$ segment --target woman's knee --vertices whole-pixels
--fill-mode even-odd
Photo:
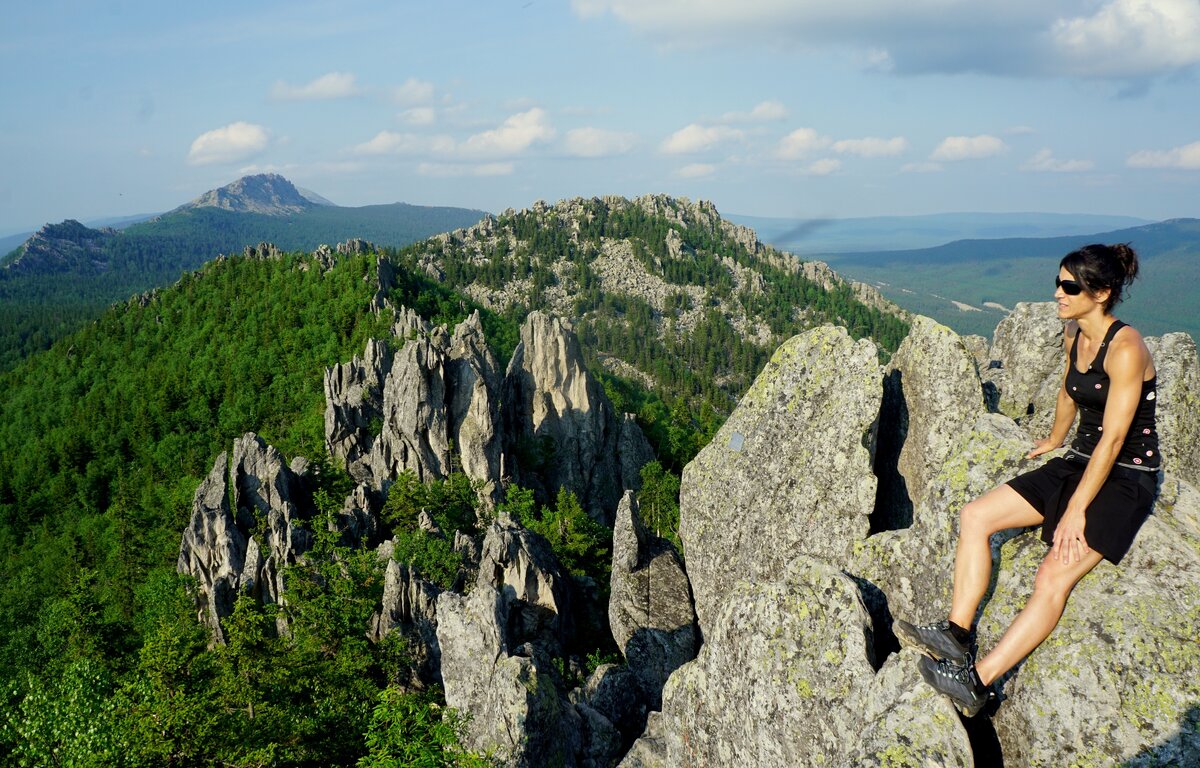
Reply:
[[[990,536],[993,532],[993,520],[994,516],[991,506],[980,497],[964,505],[960,511],[960,534]]]

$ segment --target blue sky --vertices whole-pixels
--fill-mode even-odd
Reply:
[[[961,211],[1107,213],[1158,219],[1200,215],[1200,0],[857,0],[512,0],[416,2],[163,2],[23,0],[6,4],[0,56],[0,235],[55,221],[163,211],[251,172],[273,171],[344,206],[401,201],[500,210],[575,196],[662,193],[712,200],[723,213],[795,217],[840,217]]]

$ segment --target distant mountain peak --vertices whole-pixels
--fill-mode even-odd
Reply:
[[[301,193],[289,180],[278,174],[268,173],[246,176],[223,187],[207,192],[190,202],[178,208],[173,212],[199,208],[219,208],[224,210],[278,216],[286,216],[313,208],[318,204]]]

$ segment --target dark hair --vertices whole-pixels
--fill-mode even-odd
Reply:
[[[1064,256],[1060,262],[1060,268],[1065,268],[1091,296],[1107,288],[1110,292],[1102,310],[1108,314],[1122,299],[1122,290],[1124,286],[1130,285],[1138,273],[1138,256],[1127,242],[1112,245],[1098,244],[1087,245]]]

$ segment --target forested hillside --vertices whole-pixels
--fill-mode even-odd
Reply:
[[[300,251],[355,238],[398,247],[418,239],[476,222],[484,213],[465,209],[394,204],[353,208],[316,206],[286,215],[270,215],[204,207],[185,208],[121,230],[93,230],[71,221],[45,227],[20,248],[7,255],[0,267],[0,370],[5,370],[33,351],[45,349],[55,340],[97,316],[109,305],[151,288],[169,285],[219,254],[241,253],[245,247],[268,241],[282,249]]]
[[[668,535],[678,472],[715,431],[778,341],[816,323],[837,322],[893,351],[908,328],[883,304],[863,305],[852,286],[814,281],[788,256],[763,248],[749,232],[723,223],[713,209],[661,198],[580,201],[516,212],[397,251],[371,252],[296,254],[266,248],[214,261],[165,289],[129,300],[0,376],[0,688],[0,749],[33,766],[54,760],[77,765],[300,765],[471,764],[478,758],[440,747],[456,743],[454,716],[436,707],[438,691],[396,686],[411,677],[414,663],[402,645],[367,643],[362,628],[379,599],[381,572],[373,554],[348,550],[314,518],[315,548],[287,572],[288,606],[270,611],[245,598],[229,620],[227,644],[210,648],[174,564],[197,486],[235,439],[252,430],[288,457],[310,460],[305,491],[318,515],[332,514],[354,484],[324,452],[322,375],[326,368],[361,354],[367,339],[390,337],[391,309],[371,311],[382,285],[392,305],[409,307],[436,324],[455,324],[478,308],[489,345],[503,366],[516,344],[518,325],[533,308],[572,318],[591,367],[618,411],[634,412],[660,459],[643,477],[665,511],[656,523]],[[398,481],[384,506],[383,523],[397,540],[398,553],[432,578],[454,579],[453,556],[415,528],[418,510],[430,510],[439,526],[471,535],[476,503],[471,489],[455,474],[430,486]],[[514,486],[501,502],[511,517],[545,536],[570,572],[604,583],[609,532],[589,526],[582,501],[564,493],[540,511],[529,494]],[[591,664],[601,661],[607,646],[596,640]],[[276,633],[281,615],[292,629]]]

